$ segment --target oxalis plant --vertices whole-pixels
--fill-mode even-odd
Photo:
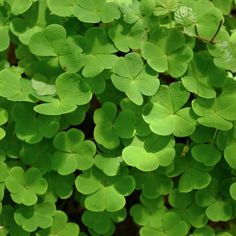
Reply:
[[[0,236],[23,236],[86,236],[112,235],[171,236],[236,236],[236,230],[236,12],[236,1],[231,0],[58,0],[0,0],[0,208]]]

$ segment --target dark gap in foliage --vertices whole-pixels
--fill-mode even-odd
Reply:
[[[85,134],[85,138],[88,139],[93,139],[93,133],[95,125],[94,121],[93,120],[94,111],[101,106],[101,105],[96,96],[93,96],[93,97],[90,103],[90,107],[86,114],[84,121],[79,125],[74,127],[80,129]],[[71,126],[70,128],[72,128]]]
[[[79,225],[80,227],[80,231],[83,232],[88,233],[88,229],[82,222],[82,215],[84,211],[83,207],[75,200],[75,198],[74,193],[70,198],[66,199],[59,199],[56,203],[57,209],[60,210],[64,211],[67,215],[68,219],[69,222],[73,222]]]
[[[226,230],[230,229],[230,225],[229,222],[224,222],[220,221],[218,222],[208,221],[208,225],[215,229],[216,228],[221,228],[222,230]]]
[[[168,196],[170,195],[165,195],[163,198],[165,207],[168,209],[174,208],[169,204]]]
[[[159,78],[162,84],[167,84],[167,85],[171,84],[171,83],[176,81],[176,79],[167,74],[160,73],[159,76]]]
[[[123,57],[128,53],[130,52],[127,52],[127,53],[120,51],[119,51],[115,54],[119,57]]]
[[[17,65],[18,61],[16,57],[15,50],[16,49],[14,44],[11,42],[10,43],[7,54],[7,60],[10,64],[11,65]]]
[[[131,207],[136,204],[139,203],[139,199],[141,192],[142,191],[134,191],[131,195],[126,198],[126,204],[127,216],[125,220],[123,222],[116,224],[116,230],[114,234],[112,235],[117,236],[125,235],[134,236],[138,236],[139,234],[139,228],[135,223],[129,213]]]
[[[236,17],[236,8],[234,8],[232,9],[230,14],[234,17]]]

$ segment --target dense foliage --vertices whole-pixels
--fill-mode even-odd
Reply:
[[[235,15],[236,1],[231,0],[44,0],[0,0],[0,216],[0,235],[23,236],[34,235],[38,236],[117,235],[165,236],[236,236],[236,230],[236,19]]]

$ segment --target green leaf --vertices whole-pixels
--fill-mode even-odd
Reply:
[[[91,100],[92,96],[92,95],[87,84],[82,79],[78,74],[74,73],[63,73],[57,78],[56,83],[56,89],[59,97],[62,102],[62,103],[66,103],[78,105],[83,105],[87,103]]]
[[[199,145],[194,145],[191,150],[192,155],[195,160],[207,166],[211,166],[215,165],[220,161],[221,157],[221,153],[217,147],[212,144],[197,144]]]
[[[236,169],[236,162],[235,158],[236,148],[236,143],[235,145],[234,143],[229,145],[225,148],[224,152],[224,156],[226,161],[229,165],[231,168]]]
[[[142,236],[150,235],[157,236],[173,236],[179,234],[177,235],[183,236],[187,235],[188,231],[189,231],[187,223],[181,219],[178,215],[172,212],[169,212],[165,214],[163,218],[163,222],[162,227],[158,228],[144,227],[141,229],[140,234]]]
[[[74,111],[78,107],[74,104],[66,103],[61,102],[59,99],[54,99],[53,102],[48,103],[44,103],[37,105],[34,107],[34,111],[35,111],[38,113],[46,115],[60,115],[69,113]]]
[[[55,172],[51,172],[45,177],[47,177],[49,193],[50,192],[52,191],[54,195],[62,199],[66,199],[70,197],[71,196],[73,192],[74,180],[74,176],[72,175],[63,176],[58,174]]]
[[[96,167],[103,171],[103,173],[109,176],[116,176],[118,172],[120,167],[121,159],[120,157],[112,157],[104,155],[98,154],[100,155],[96,155],[95,159],[95,163],[94,163]]]
[[[212,60],[209,55],[205,52],[200,52],[202,53],[198,53],[194,54],[194,58],[189,67],[188,72],[186,76],[182,77],[182,81],[184,86],[188,91],[196,94],[201,97],[208,99],[215,98],[216,96],[216,92],[214,88],[213,87],[223,86],[224,85],[226,80],[226,76],[225,71],[219,69],[214,65]]]
[[[188,67],[188,63],[192,60],[193,54],[192,49],[185,44],[185,38],[183,34],[179,31],[175,29],[169,30],[165,28],[159,28],[151,33],[149,41],[144,43],[141,51],[143,56],[151,67],[158,72],[167,72],[173,77],[179,77],[183,75],[186,71]]]
[[[41,203],[35,204],[36,205],[30,207],[28,206],[21,206],[15,211],[14,215],[14,219],[18,225],[22,227],[25,231],[30,232],[31,232],[35,231],[38,227],[44,229],[50,227],[53,223],[53,217],[56,213],[56,207],[52,202],[46,201]]]
[[[112,69],[118,57],[112,54],[113,53],[117,52],[117,50],[111,42],[108,37],[106,30],[103,28],[97,28],[93,27],[89,29],[88,29],[85,34],[80,40],[80,45],[84,52],[82,59],[84,66],[83,70],[82,71],[82,75],[86,77],[94,77],[101,73],[103,70],[108,69]]]
[[[164,137],[152,134],[142,141],[142,139],[134,138],[131,144],[123,149],[122,156],[124,160],[127,165],[135,167],[140,170],[145,172],[152,171],[156,169],[160,166],[167,166],[171,164],[173,160],[175,155],[175,151],[173,147],[174,143],[173,139],[170,137]]]
[[[130,111],[124,111],[120,112],[117,117],[117,108],[115,104],[110,102],[106,102],[108,103],[104,103],[102,107],[96,110],[94,114],[94,121],[96,125],[94,131],[94,135],[96,142],[97,142],[105,147],[105,148],[112,149],[117,148],[120,143],[120,138],[131,138],[134,136],[135,122],[135,115]]]
[[[165,15],[171,12],[173,12],[177,9],[178,5],[178,0],[157,0],[157,6],[156,6],[154,11],[154,15],[160,16]]]
[[[210,184],[211,180],[211,176],[207,171],[209,170],[202,165],[203,164],[198,163],[193,160],[191,160],[188,165],[184,172],[181,176],[178,183],[178,188],[179,192],[190,192],[195,189],[201,189],[205,188]]]
[[[100,0],[78,0],[76,5],[73,10],[73,13],[80,21],[88,23],[97,23],[101,21],[101,22],[106,23],[112,22],[113,20],[121,18],[120,17],[120,12],[117,5],[112,1]]]
[[[17,103],[13,106],[12,111],[13,120],[15,121],[15,129],[17,137],[20,139],[32,144],[37,143],[41,141],[43,137],[50,138],[51,138],[56,134],[59,129],[59,122],[57,118],[52,116],[37,115],[33,110],[33,106],[29,103]]]
[[[17,0],[7,0],[8,3],[9,1],[11,8],[11,10],[14,15],[18,15],[23,13],[29,9],[35,0],[23,0],[25,1]]]
[[[231,184],[230,189],[230,194],[233,200],[236,200],[236,183],[232,183],[234,184]]]
[[[233,94],[221,93],[217,98],[209,100],[210,99],[206,99],[198,98],[193,100],[192,105],[193,109],[196,114],[200,116],[200,118],[198,118],[198,122],[203,125],[205,126],[214,128],[222,130],[227,130],[231,129],[233,125],[230,121],[232,121],[236,119],[236,98],[235,94]]]
[[[123,58],[118,59],[113,68],[113,74],[111,78],[114,85],[117,89],[125,93],[129,98],[133,102],[138,105],[142,105],[143,101],[142,95],[150,96],[154,95],[157,91],[159,87],[160,83],[155,72],[154,73],[149,69],[143,65],[143,62],[139,54],[135,53],[129,53]]]
[[[78,191],[86,196],[84,202],[86,208],[91,211],[96,212],[108,211],[109,212],[115,212],[120,210],[124,207],[126,202],[124,197],[131,194],[135,187],[135,183],[133,177],[126,174],[122,174],[115,177],[110,177],[106,176],[97,170],[93,169],[81,175],[76,178],[75,184]]]
[[[170,86],[162,85],[158,91],[156,95],[151,98],[151,103],[147,103],[144,107],[143,116],[145,122],[149,124],[151,130],[155,133],[159,135],[164,135],[164,136],[168,135],[173,134],[178,137],[182,137],[190,135],[194,132],[196,123],[192,110],[188,107],[181,109],[187,101],[189,97],[189,93],[184,89],[180,82],[172,83]]]
[[[135,24],[131,25],[126,23],[122,21],[117,21],[111,28],[110,26],[108,33],[115,45],[120,51],[125,52],[129,52],[130,49],[140,49],[143,41],[147,39],[147,34],[145,30],[145,26],[142,21],[137,21]]]
[[[8,68],[0,71],[0,96],[5,98],[11,101],[26,101],[31,102],[36,100],[30,97],[30,93],[32,92],[32,89],[30,81],[22,78],[21,77],[20,73],[19,73],[14,70]]]
[[[72,16],[74,7],[75,7],[77,0],[66,0],[62,1],[54,0],[48,0],[47,3],[48,7],[51,12],[52,13],[59,16],[63,17],[67,17]]]
[[[33,167],[29,169],[25,172],[24,171],[21,167],[13,167],[10,171],[9,176],[6,180],[6,186],[10,193],[13,201],[19,204],[23,204],[27,206],[31,206],[35,204],[36,203],[38,199],[37,195],[43,195],[47,190],[48,185],[46,180],[43,178],[41,173],[39,169]]]
[[[72,128],[66,132],[64,131],[59,132],[55,137],[53,143],[57,151],[53,155],[53,162],[52,160],[53,169],[57,171],[60,175],[67,175],[73,173],[77,169],[81,170],[85,170],[91,168],[94,162],[93,157],[96,152],[96,146],[92,141],[88,140],[84,140],[84,135],[82,131]]]
[[[122,221],[126,218],[126,213],[125,209],[122,209],[122,210],[114,212],[97,212],[85,211],[82,216],[82,222],[91,229],[92,229],[98,234],[109,234],[110,231],[114,231],[114,223],[118,223]]]
[[[8,30],[9,32],[9,27],[5,26],[0,26],[0,32],[1,38],[0,47],[0,51],[2,51],[6,50],[9,46],[10,42],[9,34]]]
[[[60,25],[56,24],[52,24],[46,27],[43,31],[33,34],[29,41],[29,48],[32,53],[37,56],[44,57],[52,57],[56,58],[59,62],[63,70],[70,72],[76,72],[80,70],[82,66],[81,60],[80,56],[82,51],[78,44],[74,42],[73,38],[66,38],[66,31],[64,27]]]
[[[91,100],[92,96],[92,94],[87,84],[82,78],[81,76],[75,73],[71,73],[67,72],[58,76],[56,80],[56,88],[58,96],[60,100],[56,99],[52,100],[52,102],[48,103],[41,104],[34,107],[34,110],[39,113],[47,115],[56,115],[65,114],[74,111],[77,107],[78,105],[82,105],[86,104]]]
[[[56,213],[53,218],[53,222],[52,226],[48,229],[41,230],[35,235],[40,236],[69,236],[67,235],[75,236],[79,235],[79,226],[75,223],[70,223],[72,222],[67,223],[67,215],[62,211],[56,211]]]
[[[155,172],[155,171],[144,173],[140,171],[136,170],[135,169],[132,173],[132,174],[135,178],[136,182],[136,189],[138,189],[142,190],[142,196],[143,196],[148,199],[155,199],[161,196],[162,195],[166,195],[170,193],[173,186],[173,184],[172,180],[168,177],[164,175],[161,175]]]
[[[211,205],[206,209],[206,214],[211,221],[216,222],[221,221],[225,221],[225,222],[231,219],[233,212],[232,206],[231,206],[230,202],[222,201],[223,200],[219,200],[217,201]]]

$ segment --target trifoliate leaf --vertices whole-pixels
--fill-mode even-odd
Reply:
[[[53,217],[56,213],[56,207],[52,202],[46,201],[45,202],[39,203],[29,207],[30,206],[21,206],[15,211],[14,215],[14,219],[17,224],[22,227],[25,231],[30,232],[31,232],[35,231],[38,227],[44,229],[50,227],[53,223]]]
[[[185,39],[184,35],[180,33],[180,31],[173,29],[170,30],[165,28],[159,28],[151,33],[149,41],[144,43],[141,51],[143,56],[151,67],[158,72],[167,72],[173,77],[179,77],[183,75],[186,71],[188,67],[188,63],[192,60],[193,54],[192,49],[185,44]]]
[[[36,203],[38,199],[37,195],[43,195],[47,190],[48,185],[46,180],[43,178],[41,173],[39,169],[33,167],[29,169],[25,172],[24,171],[21,167],[13,167],[10,172],[9,176],[6,180],[6,186],[9,191],[14,202],[28,206],[32,206]]]
[[[101,22],[106,23],[112,22],[113,20],[121,18],[120,17],[120,12],[118,6],[113,2],[115,1],[101,0],[78,0],[76,5],[73,10],[73,13],[80,21],[88,23],[97,23],[101,21]]]
[[[54,139],[54,145],[57,150],[53,156],[53,163],[52,161],[53,169],[62,175],[67,175],[73,173],[77,169],[81,170],[85,170],[91,168],[94,162],[93,157],[96,152],[96,146],[92,141],[88,140],[84,140],[84,135],[82,131],[72,128],[66,132],[62,131],[57,134]]]
[[[114,85],[117,89],[125,93],[129,98],[133,102],[138,105],[142,105],[143,101],[143,95],[150,96],[154,95],[157,91],[160,83],[155,72],[150,70],[150,68],[144,66],[141,57],[136,53],[129,53],[123,58],[118,59],[113,68],[113,74],[111,78]]]
[[[151,130],[156,134],[165,136],[168,135],[173,134],[178,137],[182,137],[190,135],[194,132],[196,123],[195,118],[192,111],[189,107],[182,108],[187,101],[189,97],[189,93],[184,89],[181,83],[174,83],[169,86],[162,85],[158,91],[156,95],[153,96],[150,103],[148,103],[144,106],[143,115],[145,122],[149,124]]]

